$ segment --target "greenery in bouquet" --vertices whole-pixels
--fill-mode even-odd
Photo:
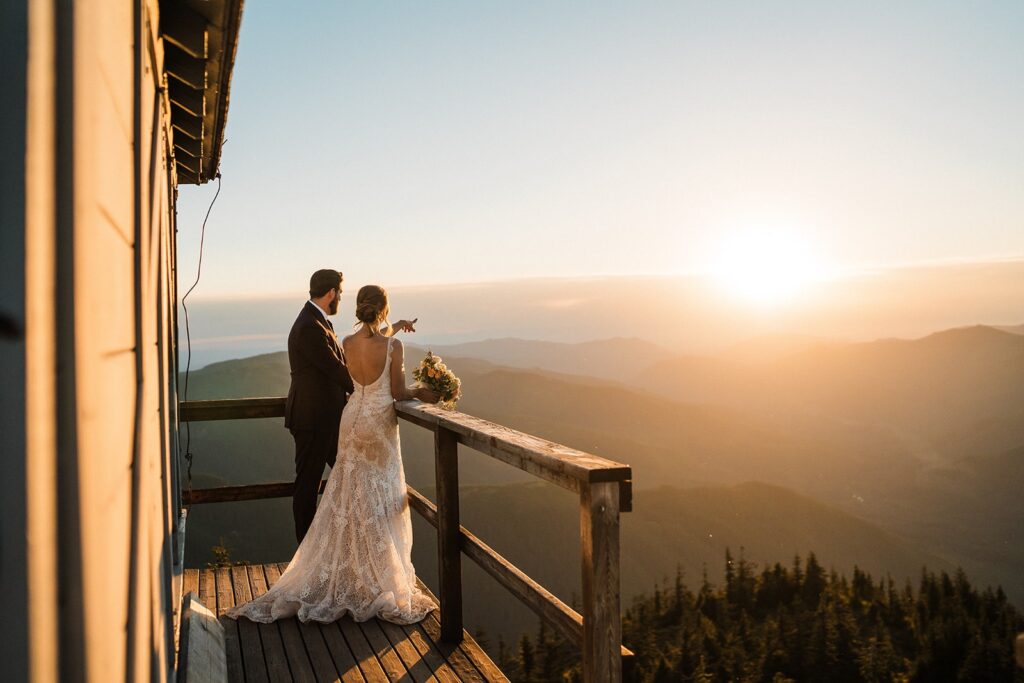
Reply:
[[[442,362],[442,358],[429,351],[426,356],[413,371],[413,378],[422,386],[437,392],[441,398],[439,405],[444,408],[452,410],[461,396],[461,380]]]

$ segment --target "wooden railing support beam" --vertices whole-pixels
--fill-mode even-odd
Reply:
[[[462,641],[463,627],[459,492],[457,448],[458,444],[456,434],[444,428],[438,428],[435,433],[435,450],[436,482],[438,505],[438,558],[441,637],[447,643],[458,643]]]
[[[184,422],[190,422],[247,419],[284,417],[285,413],[286,401],[285,397],[260,397],[247,399],[201,400],[182,402],[179,408],[179,421]]]
[[[622,677],[619,557],[619,542],[620,520],[619,500],[620,488],[618,482],[591,483],[583,488],[580,498],[581,526],[583,621],[583,679],[585,683],[621,683]]]
[[[583,639],[583,619],[581,615],[527,575],[473,534],[462,525],[460,531],[462,552],[556,631],[575,645],[581,646]],[[411,487],[407,486],[409,506],[436,529],[438,523],[436,506],[422,494]],[[634,653],[623,646],[620,651],[626,669],[634,657]]]
[[[234,486],[228,486],[202,489],[184,490],[182,494],[182,502],[186,505],[233,502],[292,497],[294,490],[294,481]],[[318,493],[323,493],[328,480],[324,479],[320,482]]]

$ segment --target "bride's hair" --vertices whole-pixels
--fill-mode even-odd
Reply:
[[[357,293],[355,314],[358,321],[374,327],[382,323],[386,324],[390,332],[391,326],[387,319],[389,308],[387,293],[382,287],[375,285],[365,285]]]

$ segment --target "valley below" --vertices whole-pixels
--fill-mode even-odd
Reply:
[[[963,568],[976,585],[1001,585],[1013,602],[1024,603],[1024,551],[1019,540],[1024,521],[1018,493],[1024,486],[1024,336],[988,326],[950,330],[919,339],[843,344],[795,339],[750,344],[717,357],[678,356],[646,341],[624,339],[568,344],[507,339],[433,348],[462,377],[465,393],[459,410],[633,466],[635,511],[622,515],[622,605],[680,571],[694,587],[704,574],[719,577],[727,549],[762,567],[813,552],[822,564],[844,573],[856,568],[900,582],[917,579],[923,566],[934,572]],[[578,504],[573,496],[472,451],[460,448],[462,524],[569,603],[580,587]],[[293,444],[280,419],[191,424],[194,487],[290,480],[293,476]],[[199,567],[214,559],[213,546],[222,546],[233,561],[283,561],[295,552],[289,499],[193,506],[189,514],[186,564]],[[286,354],[274,353],[212,364],[190,374],[189,399],[284,396],[289,381]],[[537,619],[466,559],[467,624],[508,642],[536,626]],[[403,456],[408,483],[431,497],[434,485],[433,440],[424,429],[402,423]],[[434,530],[414,515],[414,564],[429,585],[437,578]],[[425,350],[409,346],[407,359],[418,359]]]

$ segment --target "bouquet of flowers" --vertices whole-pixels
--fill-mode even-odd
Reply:
[[[443,363],[441,358],[428,351],[426,356],[413,371],[413,378],[422,386],[438,393],[442,397],[438,405],[449,410],[453,410],[457,401],[461,396],[461,380]]]

